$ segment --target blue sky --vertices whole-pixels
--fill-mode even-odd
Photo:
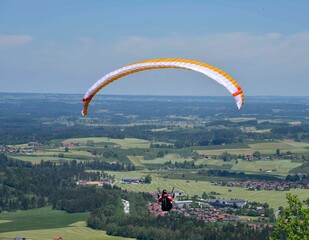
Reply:
[[[135,0],[109,0],[103,1],[87,0],[0,0],[0,92],[85,93],[94,82],[105,74],[127,64],[146,59],[179,57],[202,61],[223,69],[239,82],[246,95],[276,95],[309,96],[309,20],[308,15],[309,1],[303,0],[244,1],[236,0],[201,1]],[[168,95],[228,95],[226,90],[201,74],[183,70],[155,70],[135,74],[121,79],[105,88],[102,92],[107,94]]]

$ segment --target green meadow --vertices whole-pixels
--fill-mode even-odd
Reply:
[[[93,141],[94,144],[101,144],[108,143],[110,142],[120,146],[120,147],[125,149],[136,148],[149,148],[150,144],[150,142],[149,141],[135,138],[115,139],[108,138],[104,137],[93,137],[89,138],[71,138],[64,141],[67,142],[77,142],[81,144],[82,145],[86,146],[88,141]]]
[[[280,175],[284,176],[288,175],[290,170],[300,166],[302,165],[302,163],[296,162],[294,162],[290,160],[277,159],[275,160],[262,160],[249,162],[249,161],[238,160],[238,163],[233,164],[231,170],[236,171],[241,171],[249,173],[258,173],[264,171],[271,170],[271,175],[275,174],[276,175]]]
[[[56,162],[56,163],[60,162],[64,159],[67,161],[75,160],[73,158],[63,158],[51,156],[30,156],[17,155],[13,156],[10,156],[16,159],[24,161],[27,161],[35,164],[40,163],[43,159],[43,161],[47,161]]]
[[[209,155],[218,155],[222,153],[223,152],[227,152],[231,154],[251,155],[253,152],[258,151],[262,154],[273,154],[277,151],[275,150],[278,149],[282,152],[286,152],[289,151],[293,153],[308,153],[309,149],[309,143],[301,142],[282,141],[280,142],[268,142],[258,143],[248,144],[246,148],[242,147],[241,148],[237,148],[236,146],[232,148],[227,148],[229,145],[223,147],[219,149],[197,149],[196,152],[200,154]]]
[[[28,239],[36,240],[53,239],[54,236],[60,236],[64,239],[85,240],[94,240],[105,239],[110,240],[125,239],[120,237],[108,236],[105,231],[96,230],[86,227],[86,221],[90,213],[78,213],[70,214],[62,211],[54,210],[48,207],[33,210],[4,213],[0,213],[0,239],[11,239],[17,236],[25,237]]]
[[[128,172],[109,172],[109,173],[116,176],[117,181],[116,185],[120,187],[129,191],[142,192],[156,192],[157,188],[161,189],[171,189],[175,186],[175,191],[183,191],[185,195],[193,196],[195,194],[201,197],[202,193],[205,191],[206,193],[213,192],[218,193],[217,197],[221,198],[230,199],[245,199],[249,201],[255,201],[263,203],[267,202],[272,208],[277,209],[281,206],[286,207],[288,204],[285,197],[287,193],[296,194],[301,199],[305,199],[308,195],[308,190],[304,189],[292,189],[288,192],[284,191],[250,191],[244,188],[236,187],[231,187],[217,186],[207,181],[200,181],[181,179],[173,179],[163,178],[162,175],[155,172],[148,171]],[[144,177],[148,174],[150,174],[152,178],[152,184],[122,184],[120,180],[124,177]]]
[[[240,171],[248,173],[259,173],[263,172],[267,170],[271,170],[271,172],[267,174],[272,175],[278,175],[285,176],[289,174],[290,170],[298,167],[302,165],[302,163],[284,159],[266,160],[249,161],[245,161],[240,159],[236,160],[233,160],[226,162],[220,159],[200,159],[195,162],[197,164],[205,164],[212,167],[217,166],[221,168],[225,165],[230,164],[231,168],[227,170],[238,171]]]

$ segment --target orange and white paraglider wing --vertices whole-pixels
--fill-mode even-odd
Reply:
[[[173,58],[167,59],[156,59],[139,62],[126,66],[111,72],[107,74],[100,79],[94,84],[91,87],[85,94],[83,99],[84,105],[82,113],[83,115],[87,115],[88,110],[88,106],[94,95],[103,88],[112,82],[124,76],[137,72],[147,70],[167,68],[176,68],[192,70],[198,72],[202,73],[214,80],[225,87],[233,96],[236,102],[238,109],[240,109],[244,103],[244,94],[241,88],[238,84],[233,78],[223,71],[217,68],[207,64],[200,62],[192,60]]]

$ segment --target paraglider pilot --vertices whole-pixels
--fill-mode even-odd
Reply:
[[[158,199],[157,199],[159,203],[161,203],[162,212],[163,211],[169,211],[171,210],[173,205],[172,204],[174,196],[174,193],[172,197],[170,196],[169,195],[165,189],[163,190],[161,196],[159,193],[158,195]]]

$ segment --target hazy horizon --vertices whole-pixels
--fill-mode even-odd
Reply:
[[[198,97],[223,97],[230,98],[230,95],[161,95],[157,94],[153,95],[149,94],[145,95],[141,94],[117,94],[109,93],[105,94],[103,93],[99,93],[94,97],[114,96],[118,96],[147,97]],[[85,94],[83,93],[74,93],[56,92],[58,93],[52,92],[0,92],[0,94],[37,94],[41,95],[45,94],[54,95],[60,94],[58,95],[79,95],[83,96]],[[293,97],[300,98],[309,98],[309,96],[301,95],[252,95],[246,95],[245,98],[248,97],[274,97],[274,98],[278,97],[278,98],[282,97],[295,98]]]

